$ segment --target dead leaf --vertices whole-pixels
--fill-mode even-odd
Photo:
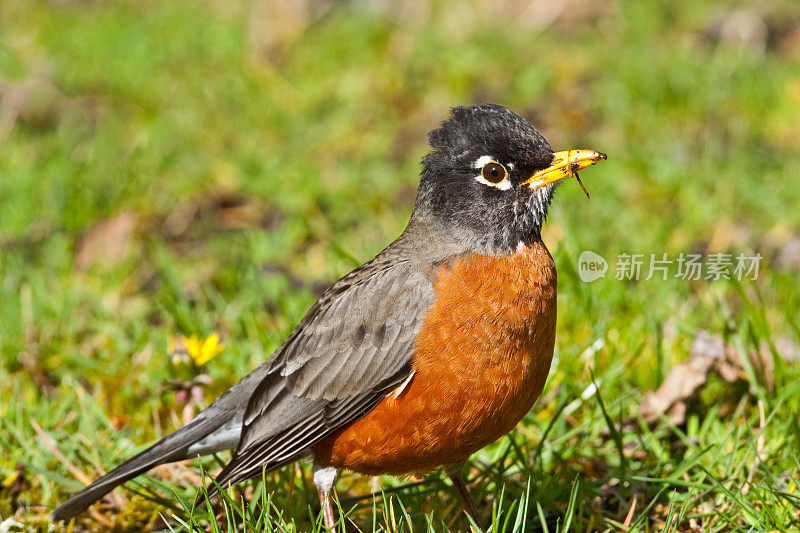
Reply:
[[[204,195],[180,200],[172,211],[162,222],[161,229],[164,235],[173,240],[192,240],[198,235],[205,235],[211,231],[230,230],[251,227],[271,228],[281,221],[282,217],[279,211],[273,209],[257,197],[244,195],[226,187],[219,187],[215,190],[208,191]]]
[[[734,382],[744,377],[738,354],[733,347],[725,343],[720,335],[711,336],[706,331],[700,330],[690,350],[691,356],[689,360],[679,363],[672,368],[662,384],[655,392],[651,391],[646,392],[640,408],[641,416],[649,423],[654,423],[662,416],[668,416],[676,425],[685,422],[687,407],[690,401],[694,399],[706,383],[711,372],[715,372],[728,382]]]
[[[25,122],[35,128],[44,129],[49,129],[59,122],[67,106],[67,100],[53,83],[49,76],[42,71],[30,77],[19,81],[10,81],[0,78],[0,140],[3,140],[18,122]]]
[[[800,361],[800,346],[791,340],[790,336],[784,335],[775,340],[775,349],[783,360],[790,363]]]
[[[791,270],[800,271],[800,236],[794,235],[785,243],[777,253],[777,256],[775,262],[777,268],[783,270]]]
[[[269,216],[268,211],[264,203],[253,197],[236,194],[229,194],[225,195],[220,195],[215,198],[213,207],[215,216],[220,227],[224,229],[235,229],[247,227],[259,226],[269,220]]]
[[[713,357],[703,356],[690,359],[673,367],[660,387],[654,392],[650,391],[646,392],[640,408],[640,412],[647,423],[655,423],[662,415],[666,415],[676,424],[682,424],[685,420],[688,400],[694,397],[701,387],[706,383],[709,372],[714,362]]]
[[[761,15],[752,9],[741,9],[728,12],[710,28],[711,35],[724,47],[749,51],[759,56],[763,55],[766,50],[769,36],[767,26]]]
[[[656,391],[649,391],[645,393],[640,409],[641,416],[649,423],[654,423],[662,416],[667,416],[676,424],[682,424],[686,418],[686,413],[689,403],[695,399],[708,380],[709,375],[713,372],[730,384],[741,380],[747,381],[749,377],[745,370],[746,366],[742,359],[743,353],[730,343],[726,343],[719,334],[713,335],[700,329],[690,349],[691,356],[689,360],[677,364],[671,369],[664,381]],[[767,342],[762,342],[757,350],[749,350],[745,355],[750,366],[754,371],[757,379],[771,393],[774,389],[774,362],[771,348]],[[789,361],[800,357],[800,348],[787,337],[781,337],[775,344],[776,349],[782,358]]]
[[[75,263],[77,269],[84,271],[94,266],[101,266],[107,268],[112,267],[117,264],[123,259],[131,237],[137,225],[139,218],[137,214],[129,212],[125,212],[97,223],[84,233],[78,244]]]

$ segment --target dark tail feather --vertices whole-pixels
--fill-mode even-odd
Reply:
[[[150,447],[126,461],[73,496],[66,502],[55,509],[51,516],[54,521],[63,520],[73,517],[86,509],[94,502],[108,493],[116,487],[158,465],[181,460],[189,458],[188,450],[191,445],[201,440],[222,425],[218,419],[200,416],[188,424],[163,438]]]

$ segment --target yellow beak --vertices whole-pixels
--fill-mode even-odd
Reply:
[[[558,152],[554,153],[554,158],[552,164],[547,168],[536,172],[530,177],[519,185],[528,185],[533,189],[537,189],[543,186],[570,176],[575,176],[577,172],[608,158],[606,154],[591,150],[578,149]]]

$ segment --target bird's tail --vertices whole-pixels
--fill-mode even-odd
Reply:
[[[116,487],[158,465],[190,458],[235,446],[235,442],[230,447],[232,431],[240,422],[227,417],[213,416],[206,416],[202,414],[186,425],[161,439],[150,447],[126,461],[82,490],[54,510],[51,516],[54,521],[68,519],[87,509],[91,504],[108,493]]]

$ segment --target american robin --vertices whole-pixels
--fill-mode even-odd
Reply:
[[[607,157],[590,149],[554,152],[538,130],[524,118],[499,105],[454,107],[449,118],[427,136],[432,150],[423,160],[417,199],[407,227],[397,239],[374,258],[333,284],[268,360],[227,391],[189,423],[128,460],[81,491],[52,512],[55,520],[70,518],[119,485],[157,465],[229,449],[236,451],[215,480],[224,488],[308,456],[314,459],[314,475],[326,528],[335,525],[331,494],[337,470],[342,468],[365,474],[409,474],[445,468],[468,512],[478,522],[478,515],[460,473],[465,461],[474,452],[509,432],[532,407],[543,388],[553,354],[556,320],[556,270],[541,237],[541,228],[557,182]]]

